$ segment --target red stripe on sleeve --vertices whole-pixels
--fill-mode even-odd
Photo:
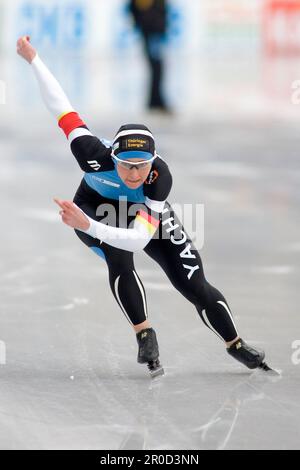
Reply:
[[[156,227],[158,227],[160,222],[149,214],[142,210],[141,209],[138,213],[140,216],[144,218],[147,222]]]
[[[70,112],[61,118],[58,123],[59,127],[63,130],[67,138],[72,131],[77,128],[85,125],[85,124],[79,116],[77,112]]]

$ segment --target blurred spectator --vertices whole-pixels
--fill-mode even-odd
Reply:
[[[130,0],[129,8],[136,25],[140,31],[143,39],[146,58],[149,64],[151,73],[149,94],[148,101],[148,108],[152,110],[157,110],[165,112],[170,111],[165,100],[162,88],[163,84],[164,69],[163,56],[163,47],[167,29],[167,11],[166,0]]]

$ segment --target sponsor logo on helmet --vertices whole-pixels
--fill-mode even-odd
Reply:
[[[144,139],[138,138],[128,138],[126,142],[128,150],[129,149],[142,149],[146,147],[148,143],[148,141]]]

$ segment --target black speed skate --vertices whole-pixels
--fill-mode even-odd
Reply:
[[[150,374],[152,378],[153,378],[159,375],[163,375],[164,371],[160,363],[159,358],[159,352],[157,340],[155,331],[151,328],[148,328],[141,331],[136,335],[139,348],[137,360],[139,364],[147,363]]]
[[[250,369],[254,369],[259,368],[263,369],[265,371],[273,371],[264,361],[265,355],[265,351],[259,351],[250,346],[244,341],[240,338],[227,349],[228,353],[237,360],[243,364]]]

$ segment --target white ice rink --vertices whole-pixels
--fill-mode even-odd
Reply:
[[[205,242],[201,254],[208,280],[223,292],[231,307],[242,338],[265,350],[268,363],[283,373],[277,381],[260,372],[252,373],[230,358],[218,338],[203,325],[195,309],[175,291],[159,268],[143,253],[136,255],[137,270],[145,285],[151,321],[158,334],[162,362],[167,374],[152,382],[145,367],[136,363],[137,346],[134,334],[110,293],[105,263],[88,250],[59,219],[52,197],[72,198],[81,178],[81,172],[64,139],[39,100],[38,92],[27,66],[13,58],[1,62],[8,85],[6,105],[0,105],[0,185],[1,189],[0,298],[0,449],[295,449],[300,447],[300,352],[300,327],[298,294],[300,275],[299,202],[300,108],[279,104],[261,96],[261,91],[246,89],[237,102],[233,99],[234,87],[216,95],[214,86],[201,90],[198,109],[187,96],[188,107],[184,112],[184,99],[177,102],[182,112],[172,118],[156,118],[142,113],[136,101],[126,102],[121,114],[107,103],[109,94],[99,93],[89,111],[91,96],[86,90],[88,83],[71,90],[72,100],[97,135],[111,138],[118,127],[126,121],[144,121],[156,136],[158,150],[168,161],[175,179],[170,201],[178,203],[201,203],[205,205]],[[68,84],[61,65],[57,77]],[[207,76],[219,81],[212,66]]]

